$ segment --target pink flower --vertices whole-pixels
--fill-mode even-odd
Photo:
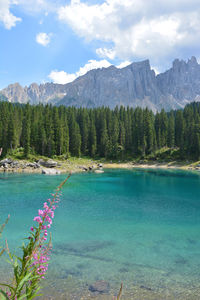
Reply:
[[[44,211],[39,209],[38,212],[39,216],[43,216],[44,212]]]
[[[37,216],[33,219],[33,220],[39,223],[42,223],[41,217]]]

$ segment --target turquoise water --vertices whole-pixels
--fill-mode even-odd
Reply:
[[[199,287],[200,277],[200,174],[193,172],[154,170],[108,170],[102,174],[74,174],[64,187],[62,199],[56,212],[52,229],[53,241],[53,252],[46,285],[53,282],[53,287],[63,293],[68,282],[73,289],[73,295],[80,292],[80,289],[87,289],[88,285],[97,280],[107,280],[114,289],[123,281],[127,290],[134,285],[148,287],[154,291],[158,290],[169,291],[175,295],[186,289]],[[7,238],[10,248],[16,250],[32,224],[33,218],[42,204],[65,177],[64,175],[54,176],[15,174],[0,174],[0,222],[4,220],[9,212],[11,218],[2,237]],[[5,263],[1,260],[1,270],[5,269]],[[72,281],[77,284],[71,285]]]

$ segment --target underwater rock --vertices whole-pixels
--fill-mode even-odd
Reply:
[[[120,274],[121,273],[125,273],[129,272],[128,268],[123,267],[119,269]]]
[[[98,280],[100,281],[96,281],[93,285],[92,283],[89,287],[89,291],[94,292],[92,293],[105,294],[109,293],[110,287],[109,283],[105,281],[101,280]]]
[[[180,255],[178,255],[175,260],[175,264],[182,265],[188,264],[187,263],[188,261],[183,257]]]
[[[153,290],[149,287],[147,287],[143,285],[141,285],[140,288],[143,289],[150,291],[151,291]]]
[[[80,270],[72,269],[68,269],[64,270],[65,271],[61,274],[59,276],[60,279],[66,279],[70,277],[80,277],[82,276],[82,272],[78,271]]]

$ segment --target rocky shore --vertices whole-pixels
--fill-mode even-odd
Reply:
[[[14,160],[10,158],[6,158],[0,161],[0,172],[19,173],[36,173],[48,175],[58,175],[63,173],[74,172],[84,172],[93,171],[96,173],[103,173],[103,166],[101,163],[97,163],[91,160],[85,160],[79,159],[75,161],[66,160],[64,161],[58,161],[50,159],[46,160],[40,159],[33,162],[31,162],[24,160]]]
[[[14,160],[10,158],[6,158],[0,161],[0,172],[19,173],[36,173],[48,175],[60,175],[58,174],[73,172],[71,173],[84,172],[94,172],[99,174],[104,172],[104,168],[109,169],[130,169],[139,168],[146,169],[150,168],[155,169],[155,168],[162,169],[172,169],[189,170],[193,170],[200,171],[200,162],[193,163],[185,162],[137,162],[113,162],[111,161],[102,163],[98,161],[94,161],[91,159],[84,159],[80,158],[76,159],[68,159],[60,161],[51,159],[39,159],[32,162],[25,160]]]

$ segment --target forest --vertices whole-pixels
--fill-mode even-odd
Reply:
[[[156,151],[165,148],[175,150],[179,159],[187,159],[198,160],[200,157],[200,103],[195,102],[186,106],[183,110],[172,110],[169,112],[162,111],[155,114],[148,109],[124,107],[117,107],[113,110],[107,107],[102,107],[93,109],[46,105],[41,104],[33,106],[28,104],[24,105],[12,104],[4,101],[0,103],[0,148],[3,148],[3,156],[5,156],[15,149],[23,146],[24,157],[34,154],[50,157],[64,155],[66,158],[70,156],[88,156],[93,158],[98,157],[109,159],[142,158],[147,157],[153,157]]]

